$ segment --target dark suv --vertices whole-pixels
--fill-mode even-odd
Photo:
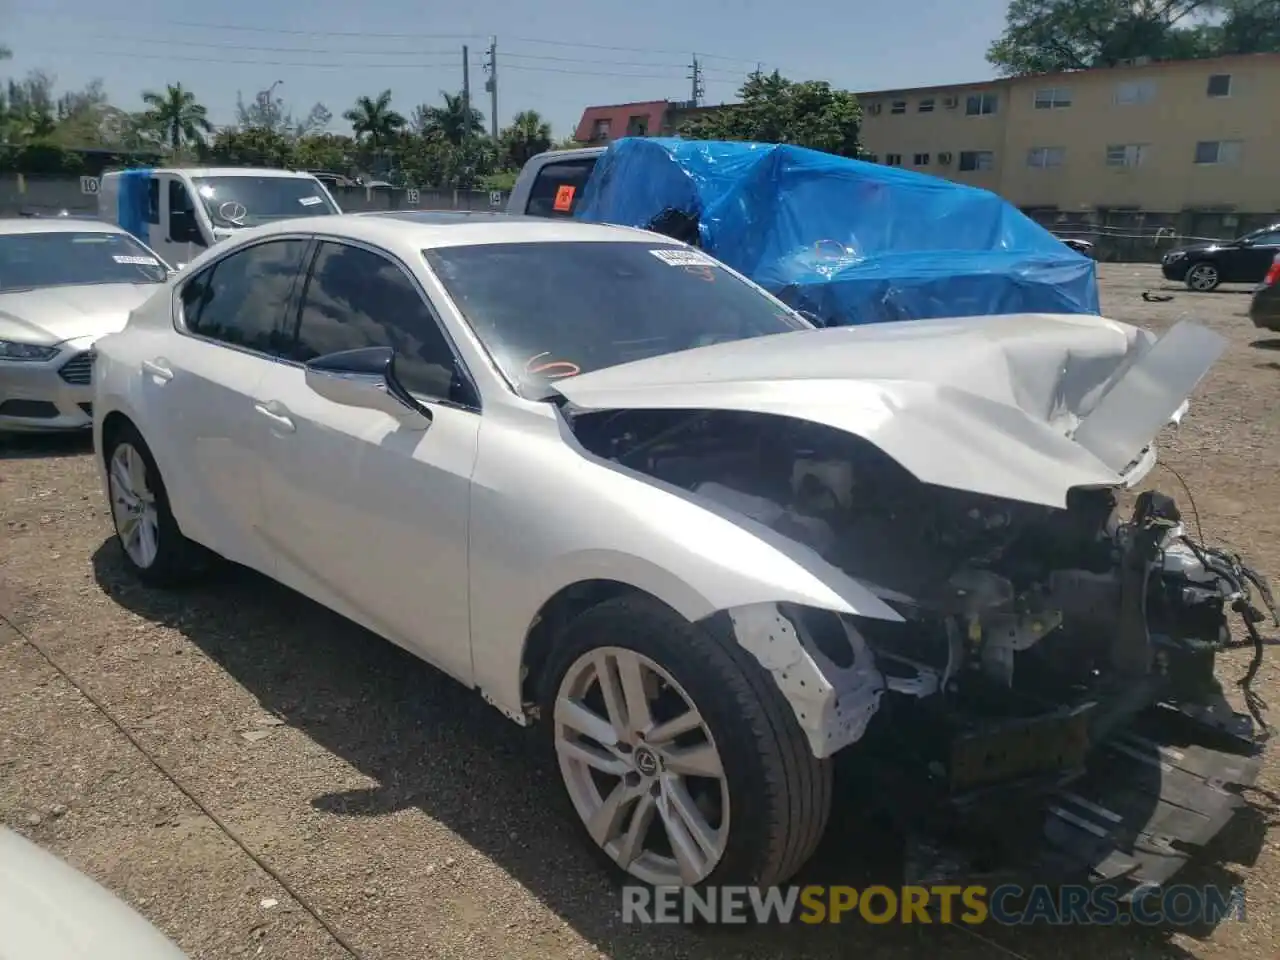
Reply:
[[[1233,240],[1197,244],[1169,251],[1162,259],[1162,270],[1166,279],[1177,282],[1184,282],[1193,291],[1211,291],[1223,283],[1259,283],[1264,279],[1276,254],[1280,252],[1280,222]]]

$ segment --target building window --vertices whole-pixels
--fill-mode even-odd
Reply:
[[[1039,169],[1049,169],[1063,166],[1065,159],[1065,147],[1033,147],[1027,153],[1027,167]]]
[[[1146,144],[1117,144],[1107,146],[1105,161],[1107,166],[1127,168],[1137,167],[1143,164],[1147,150]]]
[[[918,107],[918,112],[925,113],[934,111],[935,105],[935,100],[931,98],[919,100]]]
[[[930,153],[916,153],[913,157],[913,166],[927,166],[930,162]]]
[[[597,119],[594,123],[592,134],[592,139],[597,140],[608,139],[610,132],[610,119],[605,118],[603,119]]]
[[[1231,74],[1215,74],[1208,77],[1207,86],[1207,96],[1211,98],[1222,98],[1229,97],[1231,93],[1232,79]]]
[[[1204,141],[1196,143],[1194,163],[1209,165],[1214,164],[1233,165],[1239,163],[1241,157],[1242,147],[1242,141]]]
[[[644,137],[648,135],[648,117],[641,115],[638,115],[629,117],[627,131],[627,135],[633,137]]]
[[[984,171],[994,169],[994,153],[990,151],[962,151],[959,155],[958,170],[963,171]]]
[[[900,166],[902,163],[902,154],[890,153],[885,155],[885,165],[894,166]]]
[[[891,114],[905,114],[907,107],[907,102],[903,100],[897,100],[891,102]]]
[[[860,159],[869,163],[880,163],[879,158],[877,154],[872,153],[868,153],[863,155]]]
[[[1035,91],[1034,100],[1034,109],[1053,109],[1070,107],[1072,103],[1071,94],[1069,88],[1047,88]]]
[[[1155,97],[1156,88],[1155,81],[1149,80],[1127,81],[1118,84],[1115,91],[1114,102],[1118,105],[1131,105],[1151,102]]]
[[[993,92],[968,96],[966,100],[966,116],[973,116],[990,115],[997,113],[998,101],[998,95]]]

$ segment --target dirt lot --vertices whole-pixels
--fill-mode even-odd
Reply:
[[[1280,937],[1280,844],[1260,827],[1233,830],[1216,855],[1248,891],[1247,923],[1227,923],[1201,937],[1122,928],[1061,930],[981,928],[983,938],[955,927],[845,927],[778,931],[644,929],[622,925],[617,894],[560,815],[555,781],[532,761],[528,734],[412,658],[260,577],[235,571],[202,589],[171,596],[137,588],[123,573],[89,453],[83,442],[61,440],[0,446],[0,606],[285,881],[311,903],[364,958],[477,957],[900,957],[948,954],[976,958],[1274,958]],[[169,781],[89,702],[12,631],[0,624],[0,820],[71,861],[124,896],[197,958],[253,956],[315,960],[349,956],[331,935]],[[1192,486],[1208,539],[1228,542],[1273,575],[1280,576],[1280,340],[1264,341],[1242,316],[1247,300],[1240,292],[1194,295],[1178,289],[1170,303],[1147,304],[1139,293],[1161,286],[1153,267],[1105,265],[1103,269],[1106,314],[1159,329],[1190,315],[1230,336],[1231,346],[1162,455]],[[835,829],[829,850],[808,873],[815,880],[848,879],[859,847],[856,828]],[[1280,763],[1265,770],[1254,822],[1276,822]],[[1257,684],[1264,697],[1280,706],[1279,650]],[[1233,681],[1243,670],[1243,653],[1223,662],[1223,676]],[[1161,470],[1152,479],[1186,501],[1174,478]]]

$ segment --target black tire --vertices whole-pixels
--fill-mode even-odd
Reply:
[[[207,550],[187,538],[181,531],[171,511],[164,483],[152,454],[138,430],[131,424],[123,424],[112,430],[104,445],[104,456],[108,471],[118,448],[127,443],[138,451],[145,465],[147,486],[154,496],[157,513],[157,549],[154,561],[148,566],[141,566],[126,550],[119,529],[116,504],[109,503],[113,525],[125,565],[133,575],[146,584],[161,587],[179,586],[196,580],[209,569],[211,556]]]
[[[1184,276],[1184,281],[1188,289],[1197,292],[1209,292],[1217,289],[1221,282],[1221,273],[1217,265],[1206,261],[1200,261],[1190,266]]]
[[[561,682],[574,662],[587,651],[600,647],[623,647],[643,654],[665,669],[693,700],[716,741],[729,790],[730,828],[724,856],[699,886],[738,884],[764,886],[786,883],[811,858],[825,831],[832,805],[832,760],[815,758],[791,708],[769,673],[736,641],[726,617],[702,624],[691,624],[673,610],[645,595],[612,598],[586,611],[565,627],[544,671],[540,703],[546,751],[555,758],[554,704]],[[598,857],[630,883],[641,882],[621,869],[590,837],[583,825],[581,834]],[[582,825],[565,789],[562,794],[572,819]]]

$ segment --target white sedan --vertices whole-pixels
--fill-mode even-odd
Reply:
[[[0,219],[0,433],[89,429],[91,422],[93,344],[99,337],[123,329],[130,310],[144,302],[168,276],[168,268],[156,254],[120,228],[99,222],[59,218],[55,219]]]
[[[630,877],[653,884],[778,883],[793,875],[817,848],[832,809],[832,755],[854,744],[888,742],[892,768],[936,789],[938,768],[961,793],[1076,768],[1088,752],[1079,727],[1104,702],[1111,722],[1178,694],[1161,681],[1134,609],[1214,646],[1222,599],[1194,553],[1179,548],[1164,500],[1129,519],[1113,516],[1113,489],[1139,480],[1154,460],[1150,442],[1222,349],[1220,338],[1188,324],[1162,339],[1098,317],[998,316],[821,330],[706,254],[657,234],[600,224],[405,212],[285,222],[245,231],[202,255],[99,346],[94,439],[125,562],[146,583],[169,586],[200,575],[215,554],[248,566],[351,618],[459,679],[520,725],[541,722],[568,796],[592,843]],[[1162,649],[1161,669],[1187,658],[1186,676],[1206,669],[1203,645]],[[1134,607],[1133,570],[1171,589]],[[1022,749],[1010,751],[1005,730],[1012,714],[1030,726]]]

